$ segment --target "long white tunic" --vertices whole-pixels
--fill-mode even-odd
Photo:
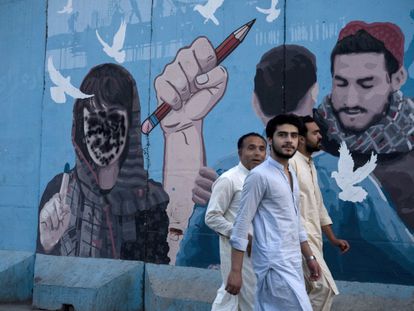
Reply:
[[[312,310],[305,288],[302,266],[302,259],[300,243],[307,240],[306,233],[301,225],[299,207],[299,188],[295,173],[290,168],[293,184],[293,192],[290,185],[288,178],[284,172],[283,166],[269,156],[266,161],[252,170],[247,177],[244,184],[239,211],[234,224],[230,242],[233,248],[245,251],[248,243],[247,239],[249,224],[253,221],[254,233],[253,237],[252,260],[257,279],[255,311],[279,310],[283,311]]]
[[[300,193],[301,219],[303,226],[307,233],[308,237],[308,243],[320,266],[322,271],[322,277],[326,278],[327,282],[335,294],[338,294],[338,290],[330,271],[323,257],[323,249],[322,226],[331,225],[332,221],[324,205],[317,178],[317,172],[312,159],[307,157],[298,151],[290,161],[290,163],[297,175],[300,189]],[[311,283],[308,279],[309,286],[318,286],[318,282]],[[305,275],[305,279],[309,276]]]
[[[239,208],[241,193],[245,179],[249,172],[240,162],[239,164],[222,174],[213,184],[212,191],[205,217],[206,224],[220,235],[220,250],[221,272],[223,280],[223,284],[218,290],[215,300],[212,307],[212,311],[224,310],[229,311],[234,310],[249,311],[253,310],[254,302],[254,295],[256,284],[256,277],[254,273],[250,257],[245,253],[242,270],[243,286],[239,295],[234,296],[226,292],[224,283],[227,279],[231,268],[231,246],[229,241],[234,222]]]

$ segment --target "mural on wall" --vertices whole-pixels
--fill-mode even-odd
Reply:
[[[320,174],[320,180],[325,201],[337,232],[353,242],[352,258],[340,258],[333,256],[339,270],[356,279],[379,281],[398,277],[400,281],[410,282],[413,278],[414,256],[414,216],[413,201],[414,174],[410,168],[414,163],[413,145],[414,141],[414,102],[400,91],[407,78],[407,72],[404,66],[404,34],[396,24],[383,22],[367,23],[360,21],[354,21],[347,24],[341,31],[331,56],[332,90],[315,112],[315,117],[324,132],[324,147],[327,152],[318,156],[315,162]],[[361,195],[343,196],[343,182],[339,182],[334,171],[337,165],[332,157],[338,155],[338,148],[341,143],[339,167],[345,146],[350,152],[352,161],[360,172],[368,165],[368,172],[374,170],[372,174],[363,174],[357,178]],[[349,181],[353,179],[352,172],[353,166],[348,166],[349,174]],[[373,275],[370,271],[377,271]]]
[[[224,0],[208,0],[204,5],[198,4],[194,6],[194,11],[198,11],[199,12],[201,16],[205,18],[204,23],[206,23],[210,20],[216,25],[218,26],[220,24],[218,20],[214,14],[223,4]]]
[[[277,8],[276,8],[278,4],[279,0],[271,0],[271,3],[270,8],[266,9],[262,8],[256,6],[257,11],[266,15],[266,21],[270,23],[277,19],[279,16],[281,12],[281,9]]]
[[[110,45],[104,41],[99,34],[98,30],[96,30],[96,34],[97,38],[103,47],[103,51],[110,57],[114,59],[115,61],[119,63],[123,63],[125,60],[126,53],[123,49],[123,47],[125,39],[127,24],[124,19],[122,20],[119,28],[113,38],[112,46],[108,46]]]
[[[350,22],[352,14],[327,18],[309,15],[287,16],[282,1],[248,1],[235,5],[233,1],[161,0],[146,3],[132,0],[111,0],[83,3],[65,0],[50,4],[48,32],[47,65],[51,97],[46,99],[45,124],[53,124],[57,108],[61,112],[56,122],[70,122],[67,95],[73,97],[72,141],[75,163],[51,180],[64,163],[71,161],[71,153],[66,150],[67,142],[54,138],[52,131],[44,131],[46,150],[57,149],[58,158],[45,152],[43,162],[45,189],[40,203],[38,251],[49,254],[132,259],[216,269],[219,264],[218,236],[203,223],[213,181],[223,172],[238,163],[237,153],[231,154],[238,136],[251,131],[261,132],[269,119],[283,111],[304,115],[313,114],[323,131],[325,150],[315,157],[325,203],[333,221],[336,234],[352,243],[351,251],[342,257],[336,250],[326,247],[326,258],[334,276],[338,279],[413,284],[414,258],[412,173],[413,103],[401,90],[412,96],[412,76],[407,76],[404,63],[411,68],[414,57],[407,52],[414,47],[412,37],[404,56],[404,35],[393,16],[392,22],[371,23],[359,21]],[[222,58],[218,48],[228,34],[253,18],[257,18],[256,24],[244,43],[221,65]],[[291,11],[306,11],[302,0],[289,1]],[[409,31],[406,18],[402,23],[404,32]],[[283,17],[287,17],[287,29],[283,29]],[[373,16],[367,16],[367,21],[379,20]],[[349,194],[356,188],[361,195]],[[67,103],[49,106],[49,102]],[[334,45],[330,64],[328,57]]]
[[[269,118],[283,111],[303,115],[313,114],[323,130],[325,152],[318,155],[315,162],[320,174],[325,203],[334,221],[335,230],[338,235],[352,241],[356,249],[352,249],[352,256],[342,256],[337,252],[329,251],[328,260],[341,263],[334,267],[352,280],[410,282],[414,263],[413,211],[410,202],[414,201],[411,191],[414,179],[410,170],[412,143],[414,139],[414,106],[411,99],[403,97],[400,89],[406,80],[406,71],[402,63],[404,36],[396,25],[389,23],[367,23],[356,21],[348,24],[340,33],[337,45],[332,53],[332,92],[318,108],[312,112],[317,93],[315,57],[308,51],[299,53],[304,47],[288,45],[273,49],[265,54],[257,66],[253,104],[255,112],[265,124]],[[216,177],[213,169],[204,168],[198,179],[205,182],[197,182],[194,188],[196,206],[186,234],[192,237],[205,233],[204,216],[212,184]],[[201,251],[197,239],[184,237],[182,248],[178,262],[187,265],[205,265],[206,252],[210,258],[210,264],[215,264],[216,256],[211,252]],[[386,265],[391,267],[387,270],[372,272],[372,266],[382,267]],[[389,41],[383,42],[368,33],[367,28],[379,37]],[[279,67],[271,66],[272,62],[277,63],[279,58]],[[295,63],[303,72],[295,71]],[[214,236],[207,245],[214,245]],[[236,157],[230,163],[236,166]],[[350,28],[352,34],[345,34]],[[374,262],[371,254],[376,254]],[[292,57],[292,48],[296,53]],[[388,51],[387,44],[393,52]],[[340,61],[336,57],[346,59]]]
[[[304,47],[296,45],[285,45],[276,47],[266,52],[261,58],[256,67],[256,74],[254,78],[254,89],[251,102],[253,109],[265,128],[268,120],[283,112],[288,112],[300,115],[311,115],[317,97],[318,87],[316,80],[316,60],[314,55]],[[204,167],[200,172],[193,189],[193,200],[196,204],[178,254],[177,264],[186,266],[209,267],[219,264],[218,247],[218,238],[205,224],[204,219],[208,202],[211,192],[211,186],[218,175],[234,166],[239,162],[239,155],[235,153],[224,158],[215,164],[213,168]],[[281,102],[289,103],[282,107]]]
[[[56,176],[49,182],[43,194],[40,204],[38,246],[38,252],[49,254],[71,256],[133,259],[160,263],[168,263],[168,246],[166,241],[168,222],[166,211],[168,196],[160,184],[148,179],[148,174],[144,168],[143,154],[139,132],[141,109],[135,80],[126,69],[114,64],[102,64],[91,69],[82,82],[80,92],[87,94],[94,94],[92,98],[76,99],[73,110],[72,141],[76,155],[76,163],[74,168]]]

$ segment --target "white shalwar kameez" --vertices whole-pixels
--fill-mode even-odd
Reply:
[[[240,208],[233,229],[230,242],[233,248],[245,251],[248,243],[247,239],[249,226],[253,220],[253,231],[252,260],[257,279],[255,306],[255,311],[296,311],[300,310],[313,311],[306,290],[303,275],[300,243],[307,240],[306,233],[301,224],[299,206],[299,187],[295,173],[289,168],[292,178],[293,192],[290,185],[288,178],[284,172],[283,166],[269,156],[266,161],[250,171],[245,181],[242,193]]]
[[[208,226],[215,231],[220,234],[220,253],[221,271],[223,282],[222,286],[218,289],[216,298],[213,303],[211,311],[252,311],[254,304],[254,296],[256,285],[256,278],[250,258],[246,252],[244,256],[242,271],[243,285],[238,296],[234,296],[225,291],[225,286],[231,267],[231,246],[229,241],[233,226],[240,204],[241,193],[245,179],[249,172],[240,161],[239,164],[222,174],[213,184],[212,191],[205,217],[205,221]]]

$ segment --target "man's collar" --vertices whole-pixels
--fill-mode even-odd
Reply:
[[[248,174],[249,172],[249,170],[243,165],[241,161],[239,161],[238,167],[243,173]]]
[[[302,154],[298,149],[296,153],[297,155],[297,156],[304,160],[304,161],[309,162],[312,160],[312,157],[309,157],[303,154]]]
[[[274,166],[280,170],[284,170],[284,166],[280,163],[274,159],[273,160],[272,156],[269,156],[267,159],[268,163],[273,166]]]

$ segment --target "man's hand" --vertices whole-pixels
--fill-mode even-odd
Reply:
[[[227,282],[225,289],[227,292],[233,295],[235,295],[239,294],[242,284],[242,276],[241,271],[235,271],[231,270],[228,277]]]
[[[218,175],[215,170],[207,167],[203,167],[199,170],[199,174],[196,178],[194,187],[192,191],[192,199],[196,204],[203,205],[207,205],[212,193],[212,186],[215,181],[218,177]]]
[[[347,252],[350,248],[350,246],[349,244],[346,240],[338,239],[336,237],[332,229],[332,225],[325,225],[321,227],[321,228],[324,233],[332,245],[340,248],[342,254],[343,253]]]
[[[333,245],[339,248],[340,249],[342,254],[347,252],[350,248],[350,247],[349,243],[345,240],[340,239],[336,239],[332,241],[331,240],[332,245]]]
[[[40,241],[43,247],[46,252],[50,251],[59,241],[67,229],[69,225],[71,214],[70,207],[65,202],[65,200],[69,183],[69,175],[64,172],[61,187],[59,193],[54,194],[50,200],[45,204],[40,213],[39,220],[39,229]]]
[[[166,134],[177,132],[192,125],[199,126],[201,121],[223,96],[227,83],[227,73],[224,67],[218,66],[215,51],[208,39],[204,37],[198,37],[189,47],[183,48],[178,52],[173,62],[167,65],[161,75],[156,78],[155,83],[155,88],[157,95],[158,105],[165,102],[171,105],[172,109],[161,123],[162,129]]]
[[[319,265],[317,261],[314,259],[310,259],[312,260],[307,260],[307,262],[306,262],[310,272],[310,278],[312,281],[316,281],[320,278],[321,274],[321,270]]]

